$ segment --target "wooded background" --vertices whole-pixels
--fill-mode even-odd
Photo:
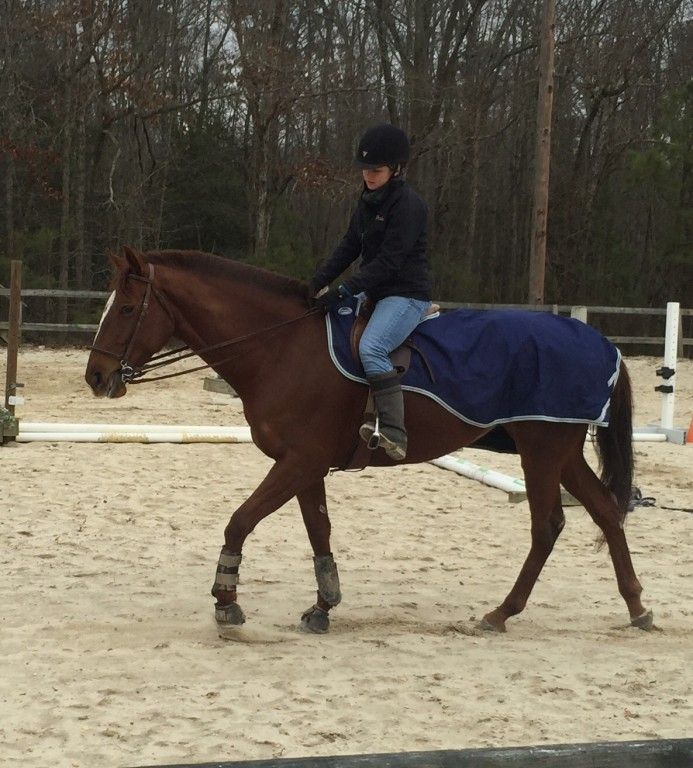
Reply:
[[[148,0],[36,1],[0,0],[0,282],[7,282],[9,259],[22,258],[26,287],[104,288],[110,272],[104,253],[125,243],[144,248],[197,248],[248,261],[287,274],[307,278],[339,239],[360,190],[360,176],[350,163],[359,135],[372,123],[387,119],[408,131],[414,147],[408,178],[430,205],[429,248],[436,298],[455,301],[526,302],[541,3],[524,0],[267,0]],[[546,302],[648,306],[678,299],[689,306],[693,275],[693,111],[691,6],[681,0],[557,0],[555,76],[546,286]]]

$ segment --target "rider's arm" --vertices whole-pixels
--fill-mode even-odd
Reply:
[[[316,271],[310,283],[314,293],[328,285],[351,265],[359,256],[361,252],[361,241],[358,231],[358,208],[353,214],[347,231],[331,255]]]

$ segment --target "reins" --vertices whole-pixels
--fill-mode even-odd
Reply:
[[[153,285],[154,275],[154,265],[150,263],[148,277],[129,273],[126,277],[146,284],[145,294],[139,308],[138,318],[122,355],[93,345],[90,349],[120,360],[121,366],[119,372],[123,382],[131,384],[158,381],[183,375],[223,364],[238,357],[238,352],[221,360],[176,372],[148,378],[147,373],[193,356],[200,356],[209,352],[230,347],[271,334],[322,311],[319,307],[312,307],[300,316],[251,332],[239,337],[194,350],[187,345],[155,355],[143,366],[135,367],[128,362],[128,358],[143,320],[149,308],[151,294],[153,295],[175,324],[175,320],[165,298]]]
[[[239,344],[272,333],[322,311],[319,307],[314,307],[297,317],[271,326],[254,331],[239,337],[196,350],[184,346],[153,356],[148,363],[137,369],[133,369],[132,377],[127,380],[129,384],[137,384],[162,380],[187,374],[223,364],[238,357],[240,353],[238,352],[221,360],[176,372],[154,377],[145,377],[149,372],[176,362],[195,356],[200,356],[208,352]],[[185,354],[177,354],[186,350],[191,350]]]

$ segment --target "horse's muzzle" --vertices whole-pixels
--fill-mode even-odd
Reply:
[[[118,398],[126,394],[127,390],[123,382],[120,374],[120,370],[116,370],[105,376],[97,369],[86,372],[85,379],[87,383],[96,397]]]
[[[108,388],[106,394],[107,398],[116,398],[124,396],[126,394],[127,390],[126,386],[122,379],[120,370],[113,372],[109,378]]]

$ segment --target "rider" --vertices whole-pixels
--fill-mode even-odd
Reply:
[[[430,286],[426,253],[427,231],[427,208],[425,202],[405,181],[404,173],[410,150],[409,139],[404,131],[390,124],[379,124],[367,130],[359,142],[355,162],[362,170],[364,187],[346,233],[332,254],[316,272],[309,284],[318,304],[327,310],[347,297],[364,292],[375,306],[359,344],[359,353],[379,416],[381,437],[380,444],[391,458],[400,460],[406,457],[407,436],[404,424],[403,397],[398,373],[388,355],[402,344],[425,316],[430,306]],[[360,256],[362,260],[358,271],[326,292],[322,290]],[[375,423],[369,420],[358,431],[367,443],[376,430]]]

